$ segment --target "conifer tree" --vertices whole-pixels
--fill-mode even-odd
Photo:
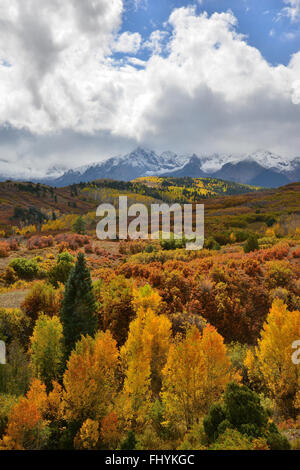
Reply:
[[[81,337],[81,335],[87,335],[94,336],[97,329],[96,302],[93,292],[92,283],[89,270],[86,264],[85,258],[83,253],[79,253],[75,267],[71,271],[66,287],[60,316],[63,327],[64,344],[65,354],[67,360],[76,343]]]
[[[85,231],[86,225],[82,217],[80,215],[75,221],[72,227],[73,231],[76,233],[81,234],[85,234]],[[72,205],[75,207],[76,207],[74,204]]]

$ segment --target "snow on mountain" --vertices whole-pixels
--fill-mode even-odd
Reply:
[[[229,163],[236,164],[240,163],[242,161],[247,161],[251,160],[257,163],[266,169],[273,169],[282,172],[286,172],[291,170],[292,166],[292,161],[283,158],[275,154],[265,150],[258,150],[250,154],[213,154],[209,156],[205,156],[201,157],[202,165],[202,170],[208,173],[213,173],[221,169],[225,165]]]
[[[56,184],[60,186],[74,183],[91,181],[96,179],[107,178],[127,181],[142,176],[215,176],[220,178],[243,182],[250,178],[250,167],[253,179],[257,178],[262,181],[270,176],[270,181],[265,184],[272,185],[273,181],[286,181],[297,178],[299,165],[297,164],[294,171],[293,163],[273,153],[263,150],[259,150],[251,154],[240,155],[236,154],[217,154],[196,156],[196,154],[177,154],[170,151],[166,151],[159,154],[142,146],[125,155],[111,158],[103,162],[94,163],[70,170],[56,180]],[[275,173],[282,174],[285,178],[278,179]],[[249,167],[248,163],[254,164]]]
[[[179,154],[169,151],[158,153],[143,147],[139,147],[127,154],[110,158],[106,160],[84,165],[77,168],[66,170],[63,165],[58,165],[49,169],[42,179],[35,169],[27,168],[22,169],[22,177],[18,174],[12,175],[7,172],[1,171],[3,167],[8,168],[8,162],[1,162],[0,175],[0,179],[4,179],[8,176],[14,179],[29,179],[59,186],[64,186],[75,183],[92,181],[103,178],[128,181],[143,176],[172,176],[176,177],[195,176],[213,176],[239,182],[262,181],[268,180],[265,185],[268,186],[274,182],[299,181],[300,177],[300,156],[291,161],[265,150],[258,150],[251,154],[216,154],[198,156],[194,154]],[[283,176],[278,179],[277,174]]]
[[[280,171],[290,171],[292,167],[292,163],[291,160],[287,160],[282,158],[282,157],[268,151],[262,150],[257,150],[257,151],[247,156],[247,160],[250,158],[262,166],[267,169],[275,169]]]
[[[204,172],[209,173],[213,173],[221,169],[225,164],[233,162],[237,162],[244,158],[240,155],[228,154],[219,154],[215,153],[211,155],[205,155],[200,157],[201,159],[202,165],[201,167]]]

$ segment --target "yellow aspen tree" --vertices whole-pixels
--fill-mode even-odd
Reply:
[[[226,349],[222,338],[213,327],[209,326],[205,328],[202,336],[196,326],[188,327],[185,338],[178,335],[175,342],[170,349],[166,365],[163,371],[163,385],[161,397],[165,408],[165,415],[166,423],[173,422],[183,425],[186,429],[190,429],[194,424],[198,423],[201,417],[212,403],[219,399],[231,378],[230,368],[231,364],[226,354]]]
[[[121,357],[125,373],[125,377],[121,401],[120,411],[122,415],[131,425],[136,426],[143,425],[147,419],[147,416],[154,398],[158,397],[161,386],[162,376],[162,368],[164,367],[170,345],[171,333],[171,324],[167,317],[163,315],[157,315],[153,309],[158,310],[161,300],[158,294],[148,285],[138,291],[134,290],[134,305],[137,310],[137,314],[136,319],[131,322],[127,341],[121,350]]]
[[[34,402],[42,416],[46,413],[47,408],[48,404],[48,399],[46,391],[46,387],[44,383],[43,383],[38,379],[33,379],[30,388],[27,393],[27,397],[29,401]]]
[[[76,420],[83,423],[86,419],[99,420],[103,419],[110,411],[117,392],[118,385],[117,376],[119,368],[119,352],[110,331],[97,333],[95,339],[89,336],[83,337],[76,345],[75,349],[71,354],[64,376],[63,381],[65,389],[63,393],[63,404],[65,412],[65,418],[68,420]]]
[[[266,387],[282,412],[288,416],[295,416],[295,410],[298,406],[297,393],[299,393],[300,375],[300,366],[293,362],[292,357],[294,352],[293,343],[300,339],[300,311],[289,312],[287,307],[281,299],[276,299],[273,304],[266,321],[263,326],[258,344],[255,350],[255,355],[249,350],[245,362],[250,377],[257,375],[258,370]]]
[[[62,386],[57,382],[53,381],[52,385],[52,389],[49,393],[48,395],[47,406],[47,417],[53,421],[58,421],[63,418],[62,396],[63,392]]]
[[[240,379],[239,375],[233,371],[231,371],[231,362],[227,354],[227,352],[223,337],[221,336],[213,326],[209,325],[204,329],[201,344],[202,350],[204,354],[205,364],[205,372],[203,385],[204,399],[203,403],[204,411],[208,411],[211,405],[217,401],[224,391],[230,379],[232,380],[239,381]]]
[[[62,362],[63,354],[62,345],[63,329],[61,324],[59,318],[55,316],[51,318],[45,315],[41,315],[37,321],[31,339],[31,358],[35,375],[43,381],[46,384],[48,391],[51,387],[52,381],[59,378]]]

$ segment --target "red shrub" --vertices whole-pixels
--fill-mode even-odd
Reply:
[[[90,253],[94,253],[92,252],[94,251],[92,243],[88,243],[90,244],[86,244],[84,248],[84,250],[86,254]]]
[[[110,253],[106,250],[102,248],[98,247],[95,247],[94,250],[94,252],[97,256],[110,257]]]
[[[64,243],[65,250],[66,249],[70,249],[74,251],[76,251],[80,248],[86,245],[90,244],[90,237],[86,235],[74,234],[60,234],[55,237],[55,239],[59,244]]]
[[[9,242],[10,250],[13,251],[18,251],[19,249],[19,244],[17,240],[15,239],[10,239]]]
[[[49,247],[53,246],[54,242],[54,240],[52,236],[41,236],[35,235],[37,236],[32,236],[27,242],[27,249],[32,250],[36,249],[40,249]]]

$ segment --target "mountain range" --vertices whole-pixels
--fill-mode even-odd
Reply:
[[[207,156],[189,155],[179,155],[170,151],[159,154],[151,150],[139,147],[133,151],[123,156],[110,158],[106,161],[98,162],[65,171],[62,167],[50,169],[44,178],[33,179],[34,182],[39,182],[59,187],[81,182],[87,182],[99,179],[111,179],[129,181],[144,176],[200,177],[212,177],[230,181],[269,188],[282,186],[291,182],[300,182],[300,157],[288,160],[268,151],[260,150],[248,155],[220,154],[215,154]],[[8,179],[3,175],[1,179]]]

